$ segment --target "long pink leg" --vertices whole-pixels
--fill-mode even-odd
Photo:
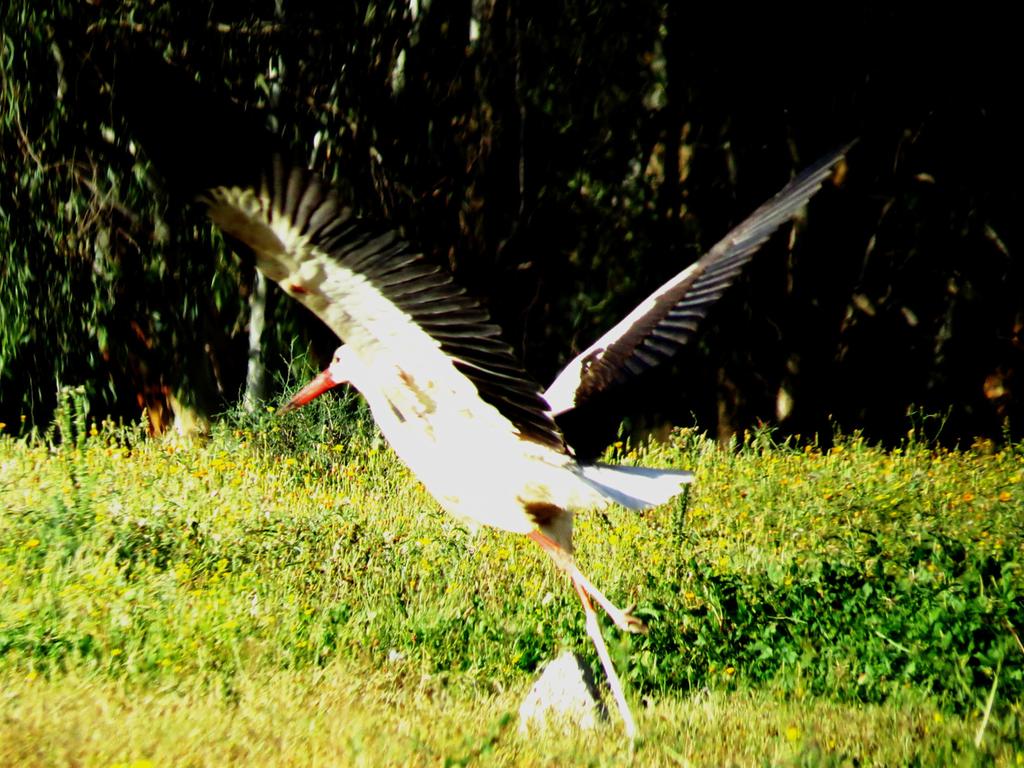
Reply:
[[[636,737],[636,724],[625,696],[621,681],[615,669],[605,642],[600,630],[597,614],[591,601],[592,594],[620,627],[628,631],[639,631],[633,627],[638,625],[642,627],[642,623],[616,607],[606,598],[584,577],[575,564],[573,558],[553,540],[538,531],[534,531],[527,535],[551,556],[559,567],[567,572],[580,599],[585,613],[585,621],[586,629],[598,654],[612,693],[622,718],[627,736],[632,739]]]
[[[643,622],[632,615],[630,610],[623,610],[614,605],[604,594],[593,585],[579,569],[571,554],[567,552],[552,539],[538,530],[533,530],[527,536],[541,547],[570,578],[575,585],[595,600],[608,614],[619,628],[627,632],[640,633],[647,631]]]

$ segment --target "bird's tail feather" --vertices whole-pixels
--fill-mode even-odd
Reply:
[[[693,481],[693,473],[688,471],[596,464],[581,466],[583,479],[607,498],[629,509],[640,510],[659,505],[666,502],[682,491],[682,486]]]

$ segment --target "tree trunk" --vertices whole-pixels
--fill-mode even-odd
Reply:
[[[266,398],[266,368],[262,354],[262,337],[266,322],[267,292],[267,279],[259,270],[255,270],[255,276],[252,293],[249,298],[249,334],[246,381],[243,399],[243,407],[251,414]]]
[[[249,300],[250,313],[246,381],[243,397],[243,406],[246,411],[252,413],[267,398],[266,367],[262,352],[262,337],[266,322],[268,286],[267,279],[258,269],[254,269],[255,277]],[[284,56],[278,56],[269,64],[270,100],[271,117],[276,119],[279,108],[285,71]],[[275,0],[275,16],[279,22],[284,20],[284,0]],[[276,67],[278,77],[273,76]]]

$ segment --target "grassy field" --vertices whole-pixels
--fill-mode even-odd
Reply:
[[[516,711],[540,664],[566,648],[579,651],[598,669],[572,589],[528,540],[494,531],[468,532],[445,516],[351,404],[321,404],[278,421],[269,414],[226,418],[204,446],[143,439],[133,428],[90,424],[69,398],[52,434],[25,438],[7,424],[0,438],[0,765],[153,766],[274,765],[716,765],[1024,765],[1024,445],[946,452],[909,437],[904,447],[887,453],[847,437],[828,450],[773,444],[767,435],[753,435],[731,452],[687,431],[640,455],[618,447],[617,460],[693,468],[699,478],[686,499],[643,515],[618,511],[579,519],[577,541],[582,568],[617,602],[637,603],[650,633],[625,638],[606,622],[605,632],[637,713],[642,740],[628,746],[614,717],[600,734],[517,735]]]

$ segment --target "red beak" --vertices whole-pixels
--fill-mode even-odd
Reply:
[[[326,369],[319,374],[308,384],[304,387],[286,404],[277,411],[278,416],[282,415],[305,405],[336,386],[337,382],[331,377],[330,370]]]

